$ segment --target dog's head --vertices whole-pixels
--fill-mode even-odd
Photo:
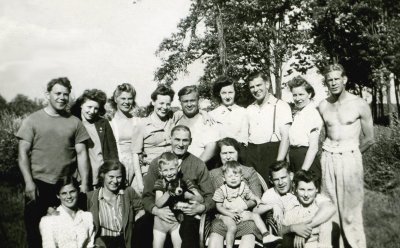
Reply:
[[[167,190],[173,193],[174,195],[179,196],[183,194],[185,186],[184,185],[184,181],[180,178],[177,177],[177,178],[171,181],[169,181],[167,188]]]

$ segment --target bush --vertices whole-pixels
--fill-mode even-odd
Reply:
[[[374,129],[376,143],[363,155],[365,174],[365,187],[371,190],[389,193],[400,184],[399,176],[400,178],[400,124],[393,127],[375,126]]]
[[[0,134],[0,176],[2,179],[6,179],[14,181],[20,177],[17,160],[18,158],[18,140],[15,135],[21,123],[22,118],[10,112],[0,112],[0,127],[1,125]]]

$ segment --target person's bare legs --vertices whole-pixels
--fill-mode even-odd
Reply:
[[[182,243],[182,242],[179,232],[179,226],[180,228],[179,224],[178,227],[171,231],[171,237],[172,243],[174,248],[180,248]]]
[[[255,236],[252,234],[249,234],[242,236],[239,246],[239,248],[254,248],[255,246]]]
[[[160,231],[155,229],[153,229],[153,248],[163,248],[164,246],[165,241],[166,237],[166,233]]]
[[[236,222],[231,218],[230,217],[221,215],[219,218],[221,219],[226,226],[227,227],[227,231],[225,239],[226,241],[226,248],[232,248],[234,244],[235,236],[237,229]]]
[[[209,239],[208,248],[219,248],[223,247],[224,243],[223,245],[224,238],[223,236],[217,233],[211,233],[209,237]]]

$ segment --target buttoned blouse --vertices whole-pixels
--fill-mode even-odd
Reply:
[[[281,139],[280,128],[288,124],[292,123],[292,115],[290,106],[285,102],[276,98],[270,94],[267,101],[259,105],[255,102],[248,106],[246,110],[247,114],[248,127],[249,139],[248,137],[249,143],[258,144],[280,141]],[[275,120],[274,117],[274,108],[276,104]],[[275,124],[275,135],[274,132],[274,122]]]
[[[121,198],[125,191],[120,190],[117,195],[116,203],[117,204],[113,205],[104,198],[103,193],[103,188],[100,188],[99,193],[98,199],[99,203],[99,217],[101,232],[101,236],[117,236],[121,235],[122,227],[122,203]]]
[[[289,138],[291,146],[309,146],[309,137],[312,132],[320,133],[323,123],[322,119],[313,102],[311,102],[301,110],[295,114],[292,125],[289,130]]]
[[[77,211],[73,219],[66,211],[63,206],[59,206],[57,210],[60,214],[51,216],[45,216],[41,219],[39,227],[42,238],[42,242],[43,248],[79,248],[94,247],[94,238],[95,234],[94,230],[93,217],[91,213],[80,210]]]
[[[153,113],[147,117],[140,120],[138,125],[134,127],[132,137],[132,147],[133,153],[139,154],[144,152],[147,156],[143,158],[145,162],[150,163],[155,158],[160,155],[164,152],[169,151],[171,148],[170,132],[173,126],[173,121],[174,120],[170,119],[165,122],[161,121],[155,113]]]
[[[211,117],[217,122],[217,127],[219,131],[220,138],[230,137],[235,139],[239,142],[243,143],[247,143],[248,139],[246,109],[235,104],[227,108],[225,105],[221,105],[210,112]]]

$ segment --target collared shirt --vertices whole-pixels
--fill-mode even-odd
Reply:
[[[120,236],[122,229],[122,201],[121,199],[124,192],[123,190],[120,190],[117,195],[116,203],[114,205],[105,199],[103,195],[103,188],[100,188],[99,193],[98,199],[99,203],[99,216],[101,232],[101,236]]]
[[[225,105],[221,105],[210,112],[211,117],[217,122],[217,127],[219,131],[220,138],[230,137],[235,139],[239,142],[243,143],[247,143],[248,139],[246,109],[235,104],[227,108]]]
[[[219,136],[218,131],[215,125],[204,124],[203,117],[199,114],[191,118],[188,118],[184,115],[175,121],[176,125],[184,125],[190,128],[192,141],[187,151],[198,157],[202,154],[208,144],[219,140]]]
[[[289,130],[289,138],[291,146],[309,146],[309,137],[312,132],[317,132],[318,134],[321,130],[323,123],[322,119],[314,104],[310,103],[301,110],[295,114],[293,122]]]
[[[75,248],[94,247],[94,238],[95,236],[92,213],[79,210],[75,213],[75,217],[73,218],[67,213],[63,206],[59,206],[56,210],[60,213],[57,215],[43,217],[40,222],[40,232],[42,237],[43,247],[48,248],[52,247],[69,248]]]
[[[286,102],[279,100],[270,94],[267,101],[259,105],[255,102],[248,106],[246,110],[248,123],[249,143],[258,144],[280,141],[281,139],[280,128],[292,122],[292,116],[290,106]],[[275,119],[274,116],[274,110],[276,104]],[[274,122],[275,124],[275,135],[274,132]]]
[[[91,139],[91,142],[89,142],[88,147],[88,151],[92,172],[92,185],[96,185],[98,181],[97,178],[99,168],[103,163],[103,157],[100,138],[98,134],[94,123],[90,123],[83,118],[82,117],[82,122],[86,129]]]
[[[279,195],[274,188],[269,188],[268,190],[264,192],[261,199],[263,203],[270,205],[276,205],[280,207],[284,212],[288,211],[298,205],[299,203],[296,196],[293,194],[289,192],[284,195]]]
[[[140,120],[139,124],[134,127],[132,137],[132,147],[133,153],[139,154],[144,152],[147,155],[144,157],[144,161],[149,164],[153,159],[160,155],[164,152],[169,151],[171,148],[170,132],[173,126],[173,121],[174,120],[170,119],[165,122],[161,121],[155,113],[153,113],[148,117]]]

